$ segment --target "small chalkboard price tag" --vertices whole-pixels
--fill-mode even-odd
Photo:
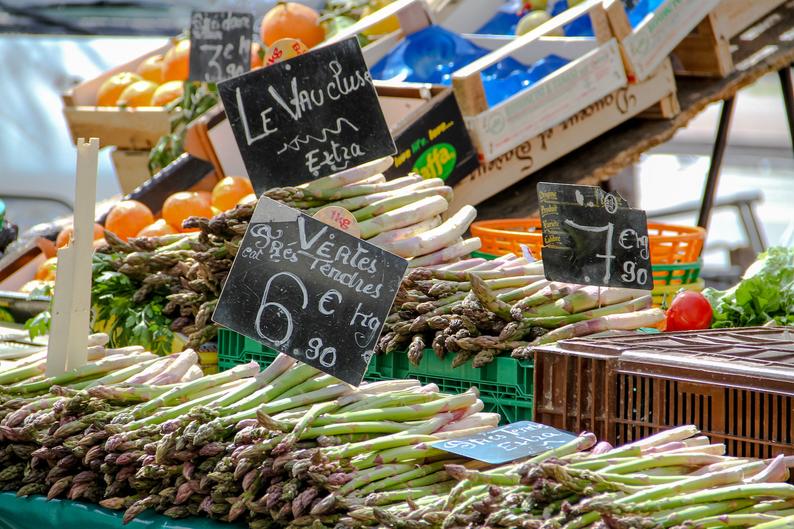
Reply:
[[[529,421],[521,421],[470,436],[431,443],[433,447],[452,453],[491,464],[500,464],[539,454],[549,450],[557,448],[575,439],[575,435],[541,424]]]
[[[253,29],[253,15],[246,13],[194,11],[191,16],[190,34],[189,79],[195,81],[215,83],[241,75],[250,70],[251,52]]]
[[[537,186],[543,236],[542,259],[546,276],[549,280],[598,286],[621,287],[652,290],[653,284],[646,214],[643,210],[630,209],[625,201],[619,195],[606,192],[598,187],[540,182]]]
[[[312,50],[285,61],[243,75],[218,84],[219,93],[249,176],[258,195],[271,187],[295,185],[333,174],[370,161],[395,154],[396,150],[356,37]]]
[[[408,263],[403,259],[296,210],[262,196],[257,204],[213,314],[214,321],[265,345],[315,367],[355,386],[361,383]]]

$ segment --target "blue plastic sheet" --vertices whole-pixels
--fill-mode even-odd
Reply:
[[[375,65],[370,70],[372,77],[379,80],[440,84],[450,86],[452,75],[455,71],[489,53],[489,51],[476,45],[459,35],[438,26],[430,26],[408,36]],[[488,103],[493,106],[534,84],[549,74],[567,64],[569,60],[556,55],[550,55],[532,64],[525,65],[512,58],[505,59],[483,71],[482,77]]]
[[[13,492],[0,493],[0,529],[38,529],[53,528],[74,529],[78,528],[103,529],[120,529],[122,525],[122,511],[112,511],[93,504],[58,499],[49,501],[43,496],[33,496],[19,499]],[[157,514],[152,511],[146,511],[124,527],[134,529],[242,529],[244,525],[223,523],[197,517],[176,520]]]

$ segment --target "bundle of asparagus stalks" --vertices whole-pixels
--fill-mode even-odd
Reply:
[[[545,279],[541,261],[533,262],[510,254],[491,261],[468,259],[444,266],[412,269],[402,283],[378,346],[378,352],[383,353],[406,350],[410,361],[416,365],[420,362],[426,347],[430,347],[441,359],[449,353],[456,353],[451,365],[455,368],[471,360],[476,368],[491,362],[496,355],[511,351],[515,358],[531,357],[531,347],[564,339],[616,330],[632,330],[656,325],[664,319],[663,310],[651,308],[652,298],[648,292],[621,288],[603,288],[551,282]]]
[[[125,522],[150,507],[175,518],[202,513],[221,520],[246,520],[251,527],[310,527],[315,519],[331,526],[351,508],[366,505],[387,506],[450,490],[455,483],[444,470],[445,464],[465,464],[463,460],[429,446],[432,441],[455,438],[495,427],[500,416],[482,412],[483,405],[474,389],[458,395],[443,395],[434,385],[424,386],[413,380],[382,381],[354,387],[281,355],[261,373],[256,363],[245,364],[225,372],[175,384],[157,385],[130,382],[134,376],[152,375],[148,367],[124,381],[120,370],[79,390],[53,386],[35,405],[6,415],[1,429],[3,469],[0,473],[0,488],[18,491],[19,495],[42,494],[94,501],[112,509],[125,509]],[[3,404],[10,408],[16,399],[9,397]],[[182,360],[171,360],[169,369]]]
[[[163,307],[152,307],[152,313],[162,313],[172,319],[170,329],[188,334],[188,346],[196,348],[215,337],[218,328],[210,320],[223,284],[251,217],[255,204],[245,204],[210,219],[197,217],[186,219],[183,228],[197,228],[200,232],[121,240],[109,232],[106,237],[108,245],[98,251],[106,255],[97,257],[95,281],[95,298],[101,298],[104,306],[111,306],[111,298],[122,293],[113,290],[113,284],[125,288],[132,281],[132,299],[137,304],[153,303],[157,299],[167,299]],[[480,247],[480,238],[461,239],[477,213],[468,205],[442,223],[441,216],[448,208],[453,191],[439,179],[423,179],[415,173],[389,182],[380,173],[389,167],[393,160],[389,157],[296,187],[270,189],[265,195],[311,214],[331,205],[347,208],[359,222],[361,237],[391,252],[410,259],[410,267],[435,265],[455,261]],[[126,276],[125,281],[113,281],[111,277],[115,272]]]
[[[377,527],[422,529],[489,528],[534,529],[629,528],[638,529],[744,527],[779,529],[794,527],[794,486],[786,483],[794,458],[781,456],[770,460],[750,460],[724,456],[724,445],[712,444],[693,427],[685,425],[618,448],[596,441],[595,436],[586,432],[570,443],[519,463],[476,469],[454,464],[445,466],[445,471],[459,481],[449,493],[424,496],[407,504],[389,507],[364,507],[353,510],[337,527]]]

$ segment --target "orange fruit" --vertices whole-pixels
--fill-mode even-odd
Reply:
[[[253,42],[251,47],[250,58],[250,69],[252,70],[263,66],[263,60],[260,54],[262,49],[259,43]]]
[[[207,202],[205,197],[196,192],[189,192],[185,191],[176,193],[167,198],[162,209],[162,218],[169,224],[181,232],[188,231],[182,228],[182,222],[187,218],[191,216],[212,217],[211,205]]]
[[[165,235],[179,233],[176,229],[170,225],[163,219],[160,219],[145,227],[140,231],[138,232],[137,237],[157,237]]]
[[[264,16],[260,28],[261,41],[267,46],[271,46],[275,42],[283,38],[292,38],[301,40],[307,47],[311,48],[322,42],[325,37],[325,33],[320,23],[320,16],[318,12],[310,7],[294,2],[280,2]]]
[[[210,205],[212,204],[212,195],[210,191],[200,190],[202,191],[196,191],[197,194],[203,199],[204,199],[207,204]]]
[[[252,204],[257,202],[257,198],[254,192],[243,197],[238,201],[238,205],[248,204]]]
[[[119,106],[133,107],[152,106],[152,98],[155,91],[158,87],[158,84],[145,80],[141,80],[132,84],[125,89],[120,96],[117,102]]]
[[[151,211],[146,205],[134,200],[128,200],[120,202],[110,210],[106,218],[105,225],[105,230],[112,232],[120,238],[125,241],[130,237],[134,237],[145,227],[154,222],[154,216]]]
[[[163,59],[162,64],[162,81],[168,81],[176,80],[183,81],[188,80],[189,68],[190,41],[187,38],[178,41],[168,50]]]
[[[56,246],[59,248],[66,246],[71,240],[73,236],[73,226],[71,225],[66,227],[61,230],[56,239]],[[94,226],[93,240],[95,241],[104,237],[104,228],[99,224],[95,223]]]
[[[158,54],[148,58],[139,64],[137,68],[137,73],[144,79],[158,84],[162,83],[163,78],[162,69],[163,55]]]
[[[35,280],[46,281],[51,281],[55,279],[57,264],[57,257],[51,257],[42,263],[38,268],[35,275]]]
[[[224,178],[215,185],[212,192],[212,205],[223,211],[228,210],[236,206],[241,199],[254,191],[250,181],[246,178],[238,176],[229,176]]]
[[[151,104],[153,106],[164,106],[174,100],[183,96],[184,92],[184,82],[175,80],[176,81],[168,81],[157,87],[152,97]]]
[[[130,72],[120,72],[107,79],[99,88],[97,94],[96,106],[116,106],[119,98],[123,91],[129,86],[142,79],[138,74]]]

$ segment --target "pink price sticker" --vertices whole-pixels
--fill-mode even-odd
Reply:
[[[353,214],[344,208],[337,206],[328,206],[316,212],[312,217],[328,225],[341,230],[355,237],[360,238],[361,232],[358,223]]]

